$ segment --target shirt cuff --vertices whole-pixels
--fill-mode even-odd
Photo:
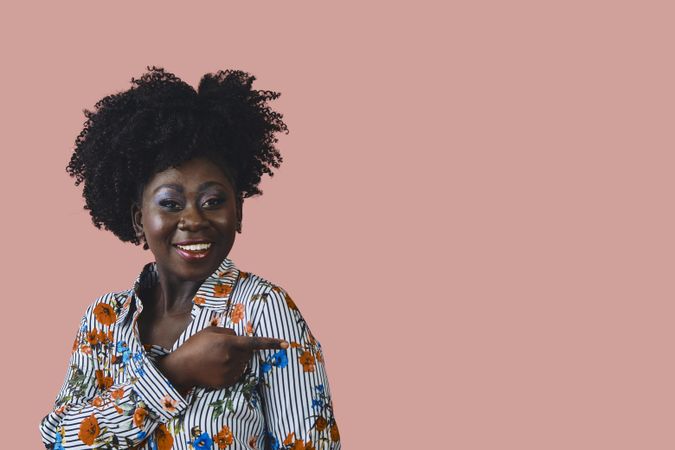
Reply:
[[[165,423],[186,409],[188,404],[187,400],[183,398],[171,383],[147,357],[144,355],[138,360],[131,358],[128,365],[131,372],[132,378],[136,380],[132,385],[133,389],[146,404],[150,410],[156,414],[161,422]]]

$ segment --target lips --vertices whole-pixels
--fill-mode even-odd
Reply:
[[[185,251],[199,252],[208,250],[211,246],[212,244],[209,242],[202,242],[204,243],[186,244],[175,244],[175,246]]]
[[[207,256],[213,246],[213,242],[203,241],[184,241],[179,243],[173,244],[174,247],[180,256],[189,261],[201,260]]]

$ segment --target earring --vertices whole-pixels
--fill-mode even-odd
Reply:
[[[139,230],[140,231],[137,231],[136,235],[139,241],[143,241],[143,250],[148,250],[149,248],[146,238],[143,232]]]

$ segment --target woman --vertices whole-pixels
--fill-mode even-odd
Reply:
[[[267,106],[279,93],[251,89],[254,77],[238,70],[204,75],[197,91],[170,73],[153,66],[127,91],[106,97],[97,103],[94,111],[84,111],[87,119],[67,169],[78,185],[84,183],[83,195],[95,225],[110,230],[123,241],[142,245],[153,253],[155,261],[145,266],[131,289],[102,295],[87,308],[76,336],[64,384],[51,411],[42,421],[40,429],[46,448],[169,449],[340,449],[340,442],[320,347],[290,296],[283,289],[255,275],[238,269],[227,257],[241,226],[243,199],[262,192],[257,188],[262,175],[278,168],[282,158],[275,146],[275,133],[288,131],[280,115]]]

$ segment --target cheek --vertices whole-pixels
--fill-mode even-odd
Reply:
[[[167,234],[172,232],[172,230],[175,225],[174,220],[159,214],[155,214],[153,215],[147,216],[144,224],[146,232],[146,237],[153,240],[162,239]]]
[[[230,233],[235,230],[237,221],[235,217],[229,216],[231,217],[223,218],[221,217],[213,221],[212,222],[213,226],[218,229],[225,233]]]
[[[210,218],[212,223],[219,228],[226,228],[235,227],[237,222],[237,216],[236,209],[231,206],[226,209],[225,211],[218,214],[215,214]]]

